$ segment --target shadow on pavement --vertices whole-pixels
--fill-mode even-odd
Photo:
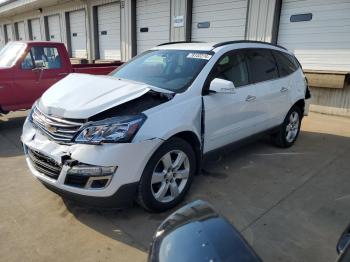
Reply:
[[[23,153],[20,137],[22,132],[22,127],[25,120],[26,116],[17,116],[13,117],[9,116],[0,116],[0,158],[12,157],[22,155]]]
[[[301,252],[295,242],[288,242],[289,238],[296,238],[308,235],[309,246],[317,245],[319,250],[324,250],[334,249],[334,242],[348,222],[350,211],[344,207],[344,203],[331,203],[335,194],[343,195],[347,191],[350,197],[350,182],[345,174],[348,170],[331,166],[339,159],[345,158],[350,152],[350,138],[326,134],[307,132],[301,132],[299,139],[295,145],[288,149],[282,149],[271,146],[268,138],[264,137],[257,141],[231,150],[227,148],[220,154],[215,154],[207,159],[203,166],[203,171],[195,179],[192,187],[184,202],[180,206],[196,199],[203,199],[209,202],[241,231],[247,233],[249,242],[258,243],[258,253],[262,253],[264,259],[272,258],[277,259],[273,250],[265,251],[264,241],[277,246],[274,240],[282,241],[285,249],[290,251],[284,255],[302,259],[309,256],[306,249]],[[120,241],[144,251],[148,249],[154,233],[159,224],[174,210],[158,214],[146,212],[138,206],[119,211],[108,209],[92,209],[80,207],[75,203],[65,201],[67,208],[80,222],[101,233],[115,240]],[[298,194],[299,190],[321,175],[327,177],[329,172],[325,174],[321,173],[328,168],[332,169],[330,182],[311,189],[303,198],[308,199],[310,207],[305,207],[304,201],[300,199],[293,204],[291,209],[293,213],[286,210],[279,214],[279,220],[271,220],[269,226],[271,235],[255,235],[251,228],[262,218],[284,203],[291,197]],[[315,207],[321,210],[326,209],[338,214],[332,221],[325,213],[315,211]],[[310,223],[298,228],[298,216],[292,217],[299,212],[303,213],[303,219]],[[319,252],[315,258],[334,258],[336,253],[323,254]],[[327,238],[334,241],[323,241],[318,240],[320,232],[326,234]],[[288,232],[280,231],[281,227],[284,229],[290,227]],[[329,232],[329,228],[338,229]],[[309,240],[315,238],[315,243]],[[324,198],[323,202],[318,200]]]

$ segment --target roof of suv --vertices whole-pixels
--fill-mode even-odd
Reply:
[[[162,50],[166,49],[181,50],[191,50],[206,51],[210,51],[216,48],[228,45],[236,44],[242,46],[242,44],[248,45],[250,47],[275,47],[286,50],[284,47],[276,45],[271,43],[258,41],[242,40],[237,41],[217,42],[207,42],[209,43],[203,42],[173,42],[161,44],[154,48],[152,49],[158,49]]]

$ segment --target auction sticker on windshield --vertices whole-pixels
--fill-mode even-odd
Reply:
[[[189,53],[187,56],[187,58],[198,59],[202,59],[209,60],[212,56],[212,55],[204,53]]]

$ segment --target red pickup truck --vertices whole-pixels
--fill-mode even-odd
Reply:
[[[71,73],[83,73],[99,75],[104,75],[109,73],[122,64],[121,62],[98,64],[81,64],[71,65],[67,51],[63,43],[49,42],[20,41],[18,42],[9,42],[0,52],[0,114],[22,109],[29,109],[36,100],[50,87],[55,83]]]

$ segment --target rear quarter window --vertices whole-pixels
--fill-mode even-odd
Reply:
[[[277,63],[278,68],[280,77],[283,77],[291,74],[296,71],[299,67],[298,63],[295,58],[288,54],[277,51],[272,51]]]

